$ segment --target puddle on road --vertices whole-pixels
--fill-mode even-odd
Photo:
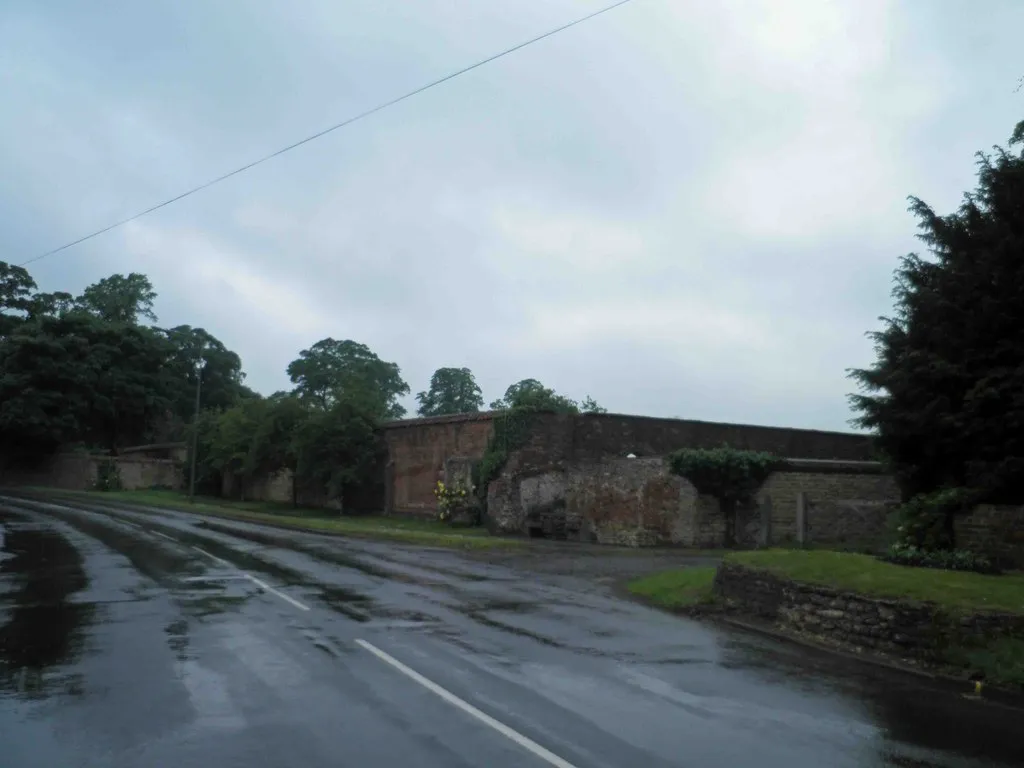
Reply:
[[[0,603],[0,636],[0,697],[40,698],[59,693],[80,693],[78,676],[61,674],[62,667],[75,661],[83,652],[86,627],[95,619],[96,606],[91,603],[71,602],[72,596],[86,587],[88,583],[81,556],[74,546],[58,533],[47,527],[26,521],[18,515],[3,512],[0,521],[3,525],[2,550],[4,556],[0,561],[0,582],[7,582],[9,588]]]
[[[140,537],[136,531],[122,527],[117,520],[96,519],[95,515],[104,513],[67,511],[47,508],[45,514],[64,522],[127,558],[135,570],[166,587],[174,575],[200,573],[197,565],[190,557]]]

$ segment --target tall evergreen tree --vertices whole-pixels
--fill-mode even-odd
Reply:
[[[882,319],[883,328],[871,334],[878,358],[872,367],[849,372],[863,390],[850,399],[859,416],[854,423],[877,432],[878,444],[896,472],[905,497],[949,487],[967,488],[988,501],[1024,501],[1024,329],[1024,122],[1019,123],[1006,149],[996,147],[993,154],[978,153],[978,185],[956,212],[942,217],[919,199],[911,197],[911,210],[919,218],[920,238],[929,248],[929,257],[911,254],[902,258],[895,274],[894,313]]]

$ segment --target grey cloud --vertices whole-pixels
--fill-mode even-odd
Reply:
[[[641,1],[403,103],[102,238],[38,264],[34,272],[45,287],[76,290],[112,271],[145,270],[157,284],[161,322],[204,325],[242,355],[253,386],[268,391],[287,385],[283,369],[299,350],[325,335],[356,338],[400,364],[415,393],[439,365],[469,365],[491,399],[516,379],[533,376],[577,398],[589,393],[615,411],[843,429],[848,418],[844,370],[870,361],[866,332],[889,307],[889,278],[897,256],[916,247],[904,197],[911,192],[948,208],[971,183],[973,150],[1004,139],[1021,110],[1010,91],[1020,68],[1014,42],[1024,11],[1012,1],[994,6],[1001,23],[991,25],[961,5],[837,2],[670,4]],[[130,4],[118,14],[85,13],[78,4],[15,3],[0,14],[0,96],[16,118],[1,124],[0,222],[5,253],[31,253],[168,196],[393,95],[596,7],[600,2],[454,3],[337,3],[324,0],[295,8],[272,2],[247,3],[244,15],[200,1]]]

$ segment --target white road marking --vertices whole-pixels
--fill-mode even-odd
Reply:
[[[150,532],[165,539],[177,543],[177,539],[173,537],[156,530],[153,530]]]
[[[245,574],[245,577],[266,591],[276,596],[298,608],[305,611],[310,610],[309,606],[307,606],[284,593],[268,585],[259,579],[249,574]]]
[[[356,643],[444,700],[482,722],[551,765],[560,768],[575,768],[575,766],[508,726],[493,718],[434,682],[428,679],[370,643],[361,639],[355,639]]]
[[[249,575],[242,573],[237,574],[201,576],[187,577],[182,579],[183,582],[190,583],[201,582],[222,581],[247,579]]]
[[[233,564],[217,556],[212,554],[201,548],[197,546],[193,545],[193,549],[210,558],[222,565],[233,568],[235,567]]]
[[[308,611],[310,608],[304,604],[282,592],[272,587],[261,580],[247,573],[242,572],[240,576],[253,582],[265,591],[270,593],[289,603],[300,610]],[[193,545],[193,549],[203,554],[217,562],[229,568],[236,568],[233,564],[208,552],[200,547]]]

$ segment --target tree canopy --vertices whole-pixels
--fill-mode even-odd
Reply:
[[[918,219],[927,257],[912,253],[902,258],[895,273],[894,311],[871,336],[877,357],[872,367],[850,371],[862,390],[850,398],[858,415],[855,424],[876,431],[879,446],[896,473],[906,498],[953,486],[968,489],[989,500],[1021,502],[1024,495],[1024,355],[1024,121],[1018,125],[1006,149],[996,147],[993,154],[979,153],[977,185],[956,212],[941,217],[918,198],[911,198],[911,209]]]
[[[483,405],[482,392],[469,368],[442,367],[436,370],[431,378],[429,389],[416,395],[419,404],[418,415],[425,417],[479,412]]]
[[[77,301],[78,306],[104,320],[111,322],[137,324],[141,317],[155,322],[157,318],[153,310],[153,304],[157,295],[148,277],[139,273],[131,273],[127,275],[114,274],[87,287]]]
[[[203,328],[193,328],[187,324],[159,331],[168,342],[168,354],[167,363],[174,387],[171,393],[173,415],[183,424],[192,420],[197,377],[201,360],[202,370],[201,403],[203,408],[228,409],[252,393],[244,384],[245,375],[242,371],[242,362],[238,354],[226,348],[223,343]]]
[[[47,452],[67,442],[82,442],[110,450],[143,440],[151,424],[167,410],[169,382],[164,363],[167,352],[166,342],[149,328],[107,323],[81,312],[58,317],[46,316],[33,323],[25,323],[0,342],[0,430],[11,445],[31,446],[32,452]]]
[[[602,413],[607,411],[588,395],[581,404],[548,388],[536,379],[527,378],[509,386],[502,398],[491,402],[490,406],[491,410],[505,410],[514,409],[568,413]]]
[[[402,379],[399,366],[395,363],[383,361],[365,345],[351,340],[338,340],[326,338],[301,351],[299,357],[289,364],[287,371],[297,395],[323,409],[328,409],[341,400],[351,403],[357,400],[365,401],[367,407],[377,411],[385,419],[398,419],[405,415],[406,409],[398,402],[398,398],[411,392],[408,384]]]

